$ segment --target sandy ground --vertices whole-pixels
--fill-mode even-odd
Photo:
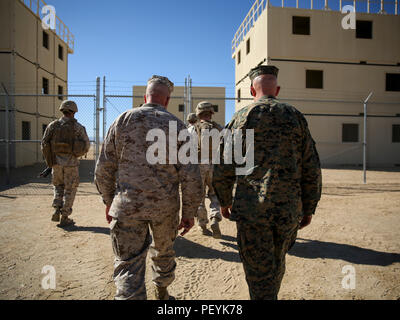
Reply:
[[[280,299],[400,299],[400,170],[384,171],[368,171],[368,185],[362,185],[362,170],[323,169],[323,196],[311,225],[299,233],[297,242],[288,255],[286,272],[279,295]],[[74,207],[73,218],[77,225],[64,230],[57,227],[51,220],[52,187],[48,179],[40,180],[33,177],[41,167],[12,172],[13,183],[11,187],[0,186],[0,299],[113,299],[115,290],[112,279],[113,261],[108,225],[104,217],[104,207],[92,182],[93,164],[83,162],[81,169],[83,175]],[[218,240],[202,235],[196,227],[183,238],[178,238],[175,245],[177,260],[176,279],[170,287],[170,293],[179,299],[192,300],[248,300],[249,296],[242,266],[237,252],[236,235],[236,224],[225,220],[221,223],[222,239]],[[43,266],[53,266],[56,272],[56,289],[43,289],[42,282],[46,274],[42,273]],[[355,289],[343,289],[342,282],[345,275],[342,271],[344,266],[351,266],[355,273]],[[152,298],[151,270],[148,262],[146,280],[149,298]]]

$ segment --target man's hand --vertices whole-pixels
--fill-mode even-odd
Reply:
[[[229,218],[231,214],[232,207],[231,205],[226,207],[221,207],[220,210],[221,214],[224,218],[229,219]]]
[[[301,222],[300,221],[300,225],[299,229],[302,229],[306,227],[311,224],[312,219],[312,215],[304,215]]]
[[[181,222],[178,227],[178,230],[184,229],[180,236],[184,236],[194,225],[194,218],[190,219],[188,219],[182,218]]]
[[[111,223],[112,219],[113,218],[109,215],[109,211],[111,206],[107,206],[106,209],[106,219],[109,224]]]

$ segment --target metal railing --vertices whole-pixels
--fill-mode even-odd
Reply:
[[[300,6],[299,0],[275,0],[277,1],[267,0],[256,0],[236,32],[232,41],[232,55],[234,54],[237,48],[244,39],[257,20],[268,7],[273,6],[272,2],[276,3],[280,3],[282,8],[287,7],[299,9],[326,10],[330,10],[334,11],[334,9],[330,8],[329,4],[335,3],[338,7],[340,11],[344,5],[349,4],[353,6],[357,12],[357,4],[366,4],[365,13],[370,13],[387,14],[385,4],[394,4],[394,15],[398,15],[399,13],[400,0],[318,0],[309,0],[309,8],[305,8]],[[315,6],[317,2],[324,3],[323,7],[321,8]],[[379,4],[376,12],[370,4]],[[290,2],[293,3],[293,1],[297,2],[294,7],[287,4]]]
[[[75,38],[69,29],[61,19],[56,15],[56,28],[57,29],[53,30],[60,39],[66,43],[71,53],[75,52],[74,51]],[[44,0],[18,0],[23,4],[32,11],[35,15],[41,19],[41,12],[43,7],[47,5]]]

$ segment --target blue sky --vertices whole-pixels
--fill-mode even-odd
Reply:
[[[226,96],[234,98],[234,62],[231,57],[231,40],[255,0],[157,0],[147,1],[125,0],[106,1],[94,0],[48,0],[47,3],[55,6],[57,15],[65,22],[75,36],[75,53],[69,56],[69,93],[93,93],[95,88],[95,78],[106,76],[108,93],[113,94],[131,94],[132,85],[144,85],[151,75],[158,74],[167,76],[177,85],[184,86],[184,80],[189,74],[193,80],[193,86],[226,86]],[[129,108],[130,104],[115,100],[109,105],[108,126],[119,112]],[[226,102],[226,121],[230,120],[234,112],[234,102]],[[315,8],[323,8],[324,0],[314,0]],[[310,0],[300,0],[300,7],[309,7]],[[288,6],[295,6],[296,0],[284,0]],[[330,8],[337,10],[339,4],[331,1]],[[281,0],[271,0],[272,4],[280,6]],[[344,1],[343,5],[352,3],[352,1]]]

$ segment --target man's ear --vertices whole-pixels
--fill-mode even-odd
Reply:
[[[165,108],[167,108],[170,100],[170,97],[167,97],[166,100],[165,104]]]
[[[256,96],[256,92],[253,86],[250,87],[250,92],[251,96],[255,97]]]
[[[279,86],[277,86],[276,93],[275,92],[275,96],[276,98],[279,94],[281,87]]]
[[[148,96],[144,95],[144,102],[147,103],[147,97]]]

